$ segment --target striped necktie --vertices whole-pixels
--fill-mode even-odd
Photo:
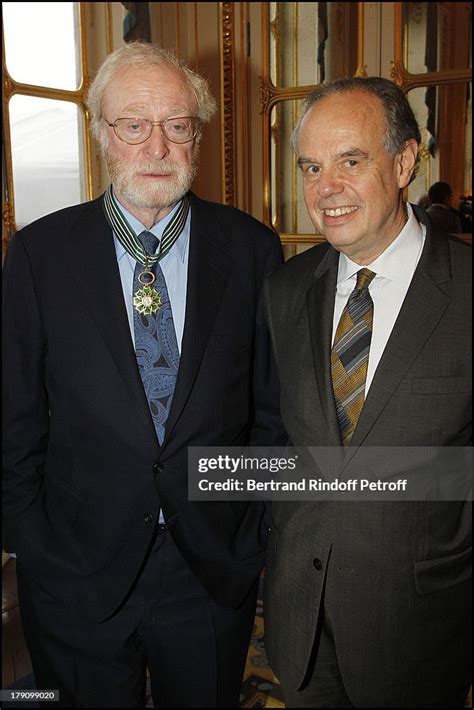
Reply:
[[[373,303],[368,287],[376,274],[368,269],[364,268],[357,273],[357,282],[342,313],[336,332],[333,347],[331,351],[331,374],[337,413],[341,431],[343,446],[349,445],[351,439],[364,404],[367,369],[372,332],[373,318]]]

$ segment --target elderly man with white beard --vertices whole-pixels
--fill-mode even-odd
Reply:
[[[187,460],[188,447],[284,443],[278,408],[278,386],[266,331],[256,314],[262,280],[283,260],[278,235],[239,210],[201,200],[189,190],[195,173],[201,129],[216,109],[205,80],[167,52],[145,43],[130,43],[108,56],[93,82],[88,99],[92,131],[101,147],[112,183],[99,199],[51,214],[16,233],[7,254],[4,279],[4,411],[4,549],[16,554],[21,613],[38,688],[59,689],[59,707],[144,707],[147,667],[155,707],[236,707],[254,615],[258,580],[266,537],[261,503],[188,501]]]

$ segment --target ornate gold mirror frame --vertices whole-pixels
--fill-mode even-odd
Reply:
[[[262,61],[263,69],[260,88],[260,113],[262,117],[263,149],[263,174],[264,178],[263,195],[263,221],[269,226],[273,227],[271,215],[271,173],[272,169],[271,160],[271,111],[280,102],[289,100],[304,99],[317,85],[306,85],[283,88],[275,86],[270,75],[270,12],[269,3],[262,3]],[[357,68],[356,76],[366,76],[364,64],[364,3],[358,2]],[[282,243],[288,245],[309,245],[324,241],[323,235],[280,233]]]
[[[437,110],[444,120],[442,122],[444,135],[443,144],[453,148],[439,154],[441,174],[440,179],[450,183],[456,198],[464,193],[464,169],[466,137],[466,102],[458,85],[472,83],[472,69],[468,67],[443,69],[421,73],[411,73],[407,70],[408,28],[404,21],[404,7],[408,3],[396,2],[394,6],[395,13],[394,58],[390,75],[392,79],[406,94],[416,88],[443,87],[442,99]],[[443,19],[443,30],[441,39],[440,50],[444,55],[449,56],[460,49],[459,44],[464,42],[463,49],[466,65],[468,61],[468,41],[470,29],[469,14],[472,10],[472,3],[459,2],[457,3],[438,3]],[[426,147],[422,145],[421,155],[429,158]],[[463,36],[458,35],[460,22]]]
[[[406,29],[403,24],[403,2],[394,2],[395,16],[394,59],[392,63],[391,78],[406,93],[414,88],[434,85],[451,84],[451,83],[468,82],[472,80],[472,70],[468,68],[466,69],[449,69],[432,72],[413,74],[406,69],[403,54],[404,44],[406,44]]]

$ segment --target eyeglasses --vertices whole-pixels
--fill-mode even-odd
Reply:
[[[195,117],[173,117],[162,121],[152,121],[147,119],[129,118],[119,118],[114,123],[110,123],[105,119],[109,127],[112,127],[118,139],[130,145],[136,145],[145,142],[150,136],[154,126],[160,126],[163,136],[168,140],[174,143],[180,144],[188,142],[195,138],[199,130],[201,123],[199,118]]]

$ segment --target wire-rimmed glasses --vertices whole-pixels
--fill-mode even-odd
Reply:
[[[186,116],[184,117],[172,117],[162,121],[152,121],[148,119],[138,118],[118,118],[112,123],[105,119],[109,127],[112,127],[118,139],[130,145],[136,145],[145,142],[151,135],[154,126],[160,126],[162,132],[164,137],[171,142],[179,144],[189,142],[195,138],[199,130],[201,123],[199,117]]]

